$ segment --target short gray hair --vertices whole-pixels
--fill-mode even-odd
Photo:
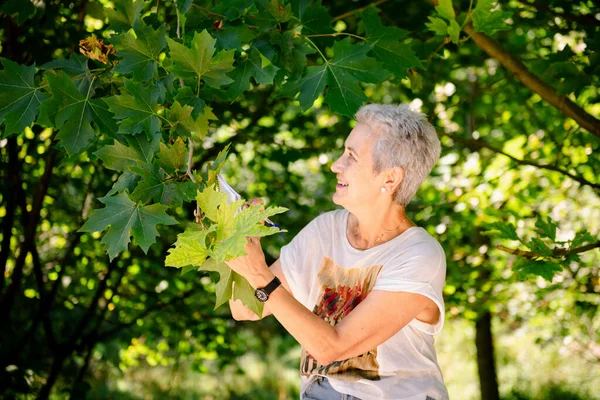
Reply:
[[[441,145],[435,129],[427,120],[424,114],[411,110],[407,104],[394,105],[374,104],[362,106],[355,115],[356,120],[369,126],[374,134],[374,141],[372,145],[372,155],[375,173],[378,173],[387,168],[396,167],[402,167],[404,171],[404,178],[396,192],[394,199],[405,208],[414,196],[421,185],[430,173],[440,156],[441,150]]]

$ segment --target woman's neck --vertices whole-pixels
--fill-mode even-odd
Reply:
[[[395,202],[386,208],[382,207],[374,207],[367,210],[362,213],[358,212],[351,212],[348,224],[347,231],[348,236],[357,247],[364,249],[372,247],[390,240],[403,232],[414,224],[407,218],[404,207]]]

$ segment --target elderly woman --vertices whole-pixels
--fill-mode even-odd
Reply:
[[[280,257],[269,269],[258,238],[248,238],[247,255],[228,262],[231,268],[245,277],[256,290],[257,298],[265,302],[263,317],[272,314],[302,346],[300,371],[302,376],[301,399],[378,399],[434,400],[447,399],[448,395],[436,357],[433,335],[441,331],[444,321],[444,303],[442,295],[446,271],[444,250],[436,240],[407,217],[405,208],[439,159],[441,148],[435,131],[422,114],[411,110],[407,105],[371,105],[363,106],[356,114],[357,124],[346,140],[343,154],[331,167],[338,180],[333,201],[344,208],[325,213],[314,219],[287,245],[281,249]],[[257,316],[237,301],[230,301],[233,317],[238,320],[257,320]]]

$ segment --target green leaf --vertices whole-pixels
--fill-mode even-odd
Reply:
[[[166,45],[166,29],[164,23],[155,31],[151,26],[141,25],[135,32],[135,37],[133,32],[126,32],[111,39],[114,44],[117,51],[116,55],[124,58],[115,66],[115,71],[125,74],[132,73],[135,80],[149,80],[156,76],[157,72],[158,60],[159,55]]]
[[[202,80],[212,87],[217,88],[232,82],[232,79],[225,74],[233,69],[234,50],[220,51],[217,55],[213,57],[215,50],[215,41],[205,29],[201,33],[195,32],[189,48],[167,37],[167,39],[173,64],[165,68],[183,79],[194,79],[197,84],[198,92],[200,85],[200,80]]]
[[[438,0],[438,4],[435,8],[438,14],[450,21],[456,20],[455,19],[455,12],[453,8],[452,1],[453,0]]]
[[[224,163],[225,162],[230,148],[230,144],[227,144],[224,149],[219,152],[214,162],[210,163],[209,167],[206,172],[203,176],[203,185],[201,186],[201,190],[204,190],[205,187],[212,185],[217,182],[217,176],[220,172]]]
[[[79,92],[82,93],[86,93],[91,85],[93,79],[91,71],[89,70],[88,63],[89,59],[81,54],[71,53],[68,59],[60,59],[51,61],[44,64],[39,67],[40,70],[45,70],[50,69],[61,68],[72,78],[76,85]],[[117,131],[115,127],[113,131]]]
[[[105,12],[108,17],[110,24],[110,28],[116,31],[125,31],[133,27],[137,27],[140,22],[140,15],[144,5],[143,0],[113,0],[114,9],[109,8],[105,8]]]
[[[212,113],[212,109],[208,106],[204,106],[203,113],[198,115],[198,116],[195,120],[192,115],[194,110],[193,107],[187,105],[183,106],[176,100],[169,110],[167,110],[166,117],[171,123],[171,132],[174,132],[177,136],[190,137],[201,142],[208,132],[209,120],[217,120],[216,116]]]
[[[250,42],[254,39],[255,35],[246,24],[236,25],[229,25],[226,22],[222,28],[214,33],[214,37],[216,38],[216,43],[217,49],[232,50],[236,49],[241,50],[243,45]]]
[[[123,88],[120,95],[106,98],[106,102],[117,119],[121,120],[118,131],[120,133],[132,135],[144,131],[151,139],[156,133],[160,132],[160,122],[158,113],[161,107],[157,102],[159,91],[156,86],[149,87],[145,87],[140,83],[125,79]]]
[[[450,25],[448,28],[448,34],[450,38],[453,43],[457,43],[459,42],[460,32],[461,31],[460,27],[456,21],[452,20],[451,22],[450,20]]]
[[[429,16],[428,19],[429,17],[430,22],[425,24],[429,29],[429,30],[434,32],[437,34],[435,35],[445,36],[447,35],[449,30],[449,26],[447,24],[443,19],[436,17]]]
[[[548,216],[546,221],[542,216],[538,216],[535,225],[536,231],[540,236],[544,237],[549,238],[553,241],[557,240],[556,239],[556,232],[557,226],[552,220],[550,216]]]
[[[174,244],[175,248],[171,248],[168,250],[168,254],[165,260],[165,266],[180,268],[191,265],[195,266],[199,266],[203,264],[208,256],[208,252],[206,244],[206,238],[208,234],[215,230],[213,229],[201,230],[188,230],[178,235],[177,240]]]
[[[275,65],[285,70],[286,74],[291,81],[301,77],[306,67],[306,59],[308,54],[312,54],[317,51],[307,43],[307,41],[298,36],[292,31],[286,31],[283,34],[276,30],[269,31],[269,43],[265,40],[258,40],[253,43],[258,50]],[[275,51],[275,46],[280,47],[280,51]]]
[[[380,83],[389,77],[389,72],[381,68],[380,64],[375,59],[365,56],[372,49],[367,45],[354,45],[350,44],[349,38],[335,42],[333,59],[318,67],[308,67],[306,76],[297,82],[288,82],[282,89],[280,96],[288,96],[300,91],[298,98],[303,110],[310,108],[327,83],[328,86],[327,93],[325,99],[333,111],[347,116],[352,117],[361,105],[368,100],[358,82]]]
[[[179,172],[186,171],[187,169],[188,148],[182,138],[178,137],[172,145],[171,144],[165,145],[164,143],[160,143],[160,151],[157,156],[160,165],[168,174],[176,174]]]
[[[289,20],[292,16],[292,11],[291,4],[284,4],[284,0],[256,0],[255,3],[260,11],[257,14],[253,16],[253,21],[261,30],[265,31]]]
[[[127,249],[131,237],[133,234],[134,243],[140,246],[146,254],[150,246],[156,242],[156,238],[159,234],[155,227],[159,224],[170,225],[177,224],[176,220],[165,213],[166,206],[158,204],[143,206],[130,200],[127,194],[123,192],[115,196],[105,197],[99,199],[106,207],[93,212],[78,232],[92,232],[108,230],[101,242],[105,245],[111,261],[121,252]]]
[[[124,145],[115,140],[114,144],[105,146],[98,150],[94,154],[103,161],[104,166],[109,169],[119,171],[126,171],[129,166],[135,165],[139,162],[147,162],[147,161],[140,152],[130,146]]]
[[[521,259],[518,263],[514,265],[513,269],[517,271],[519,279],[524,279],[529,276],[541,276],[548,281],[551,282],[553,278],[556,273],[562,271],[562,267],[559,265],[553,262],[545,260],[537,260]]]
[[[57,138],[70,156],[83,150],[91,139],[95,137],[94,131],[91,124],[93,122],[106,132],[113,132],[114,127],[111,113],[103,99],[90,99],[93,85],[90,85],[85,96],[78,91],[71,79],[63,70],[56,74],[48,71],[45,75],[52,96],[41,103],[39,108],[40,112],[38,123],[59,129]]]
[[[119,177],[117,181],[113,185],[111,189],[106,196],[111,196],[126,190],[128,193],[132,193],[140,180],[140,176],[129,170],[125,170]]]
[[[362,21],[365,31],[366,41],[372,47],[372,51],[378,61],[383,63],[384,68],[394,73],[398,78],[402,78],[407,75],[406,71],[409,69],[422,66],[420,61],[408,44],[399,41],[406,36],[409,32],[393,27],[387,27],[383,25],[378,14],[378,10],[373,7],[368,7],[362,14]]]
[[[183,106],[188,105],[194,108],[191,114],[192,118],[195,119],[204,111],[205,104],[204,100],[195,95],[190,87],[186,86],[180,89],[174,99],[179,102]]]
[[[179,182],[169,178],[161,167],[155,164],[146,163],[142,163],[131,167],[129,169],[139,175],[141,179],[131,195],[132,200],[146,203],[151,199],[158,203],[164,204],[172,208],[182,205],[184,201],[189,201],[190,197],[189,192],[190,190],[189,183],[183,182]],[[193,193],[195,193],[196,185],[191,183],[193,185],[191,198],[193,199]]]
[[[313,3],[309,1],[307,6],[303,6],[301,12],[297,15],[301,23],[301,31],[303,35],[323,34],[327,34],[335,32],[331,25],[332,18],[329,14],[326,7],[322,6],[321,0],[318,0]]]
[[[520,240],[516,232],[516,228],[512,223],[500,222],[495,222],[491,223],[482,224],[482,227],[487,230],[481,233],[484,235],[492,235],[496,236],[501,239]]]
[[[503,22],[512,16],[512,12],[503,12],[494,0],[478,0],[474,9],[471,15],[472,16],[474,31],[477,32],[482,32],[491,35],[500,30],[509,30],[513,28],[509,25]]]
[[[35,68],[35,64],[30,66],[23,66],[4,58],[2,62],[4,69],[0,71],[0,124],[5,123],[4,136],[8,136],[16,133],[20,133],[34,122],[38,113],[38,108],[41,102],[48,98],[34,82]]]
[[[584,245],[584,244],[588,243],[592,243],[597,241],[600,239],[591,235],[587,230],[588,229],[584,229],[581,231],[577,232],[569,247],[569,249],[574,249]]]
[[[281,89],[280,96],[287,97],[292,97],[299,92],[297,99],[300,103],[303,110],[307,110],[312,106],[314,102],[323,91],[327,83],[327,65],[323,64],[322,66],[314,66],[308,67],[306,75],[300,81],[288,81]]]
[[[262,65],[262,56],[257,49],[252,49],[246,58],[237,65],[234,71],[228,75],[235,81],[231,84],[225,93],[226,98],[233,100],[250,88],[250,79],[252,76],[257,84],[272,84],[275,76],[279,68],[271,64],[263,68]]]
[[[218,14],[223,15],[225,21],[233,21],[237,19],[246,14],[252,13],[256,12],[256,8],[252,0],[225,0],[214,6],[211,11]]]
[[[546,245],[540,238],[535,238],[534,236],[527,245],[531,250],[533,252],[541,255],[547,257],[552,255],[553,254],[553,250]]]

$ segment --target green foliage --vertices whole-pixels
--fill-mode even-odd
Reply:
[[[511,29],[509,25],[505,24],[504,21],[512,16],[512,12],[508,12],[502,11],[494,0],[477,0],[476,5],[472,13],[473,26],[475,31],[479,31],[487,34],[492,35],[498,31]]]
[[[212,185],[197,193],[196,200],[198,205],[211,224],[206,228],[199,231],[197,225],[179,235],[174,249],[170,249],[165,261],[166,266],[184,268],[190,265],[198,266],[200,270],[217,271],[220,277],[217,294],[216,308],[234,295],[234,299],[239,299],[258,315],[262,316],[262,303],[255,298],[253,289],[245,279],[229,269],[223,262],[245,255],[246,236],[262,237],[281,232],[279,228],[263,226],[260,222],[274,215],[284,212],[288,209],[281,207],[269,207],[265,209],[258,205],[243,207],[244,199],[228,203],[227,194],[217,191],[216,186]],[[231,288],[235,281],[235,289]]]
[[[554,262],[546,260],[535,260],[521,259],[513,268],[516,270],[519,276],[519,279],[523,279],[528,276],[540,276],[547,280],[547,281],[551,282],[553,278],[556,273],[562,270],[562,267]]]
[[[5,127],[3,136],[7,136],[13,134],[21,132],[25,127],[30,126],[36,118],[40,103],[45,100],[48,96],[41,91],[41,88],[34,83],[35,65],[27,66],[19,65],[9,60],[5,59],[1,61],[4,68],[0,73],[0,123],[4,123]]]
[[[239,191],[291,208],[277,220],[290,234],[265,236],[262,242],[268,262],[276,260],[280,247],[320,212],[334,208],[330,196],[336,180],[329,169],[352,125],[348,118],[362,102],[410,103],[424,112],[440,134],[442,157],[407,209],[408,216],[438,239],[447,253],[446,315],[472,321],[491,309],[501,325],[519,330],[529,325],[543,343],[564,338],[583,349],[599,341],[588,332],[598,331],[598,180],[600,141],[528,88],[460,30],[472,23],[544,81],[595,117],[599,100],[598,32],[593,1],[559,0],[540,7],[538,2],[445,1],[435,11],[428,2],[388,3],[358,11],[341,1],[276,1],[228,0],[215,3],[192,1],[88,0],[31,2],[10,0],[2,3],[0,94],[0,167],[3,275],[0,360],[18,367],[10,372],[0,364],[0,381],[10,374],[7,397],[37,396],[55,364],[61,371],[51,397],[91,398],[96,375],[86,374],[86,354],[91,354],[88,371],[136,369],[135,365],[172,366],[184,364],[201,373],[222,367],[247,350],[248,342],[259,349],[284,331],[272,318],[258,336],[251,325],[232,321],[226,309],[211,310],[231,298],[249,298],[252,287],[208,254],[206,263],[182,266],[181,272],[200,269],[199,273],[181,275],[164,266],[164,257],[180,235],[203,231],[194,220],[197,191],[212,187],[221,168]],[[78,54],[77,41],[85,39],[103,49],[100,40],[116,49],[105,64]],[[215,82],[204,79],[213,71],[196,71],[196,66],[211,65],[221,57],[225,60]],[[497,221],[518,221],[518,229],[507,225],[482,236],[479,228]],[[221,252],[239,250],[243,241],[231,239]],[[5,308],[5,292],[14,289],[14,306]],[[207,250],[216,236],[217,226],[204,236]],[[86,219],[96,233],[76,233]],[[145,220],[146,207],[155,207],[158,216]],[[187,63],[184,57],[202,58],[207,64]],[[28,233],[35,232],[35,244],[26,246]],[[497,250],[499,243],[519,253]],[[158,227],[176,219],[180,225]],[[231,141],[230,153],[220,152]],[[204,218],[208,231],[215,224]],[[196,243],[189,239],[190,255]]]
[[[128,244],[132,235],[136,244],[146,253],[151,245],[156,242],[156,238],[159,234],[155,227],[159,224],[169,225],[178,224],[176,220],[166,214],[166,206],[155,204],[144,206],[131,200],[125,192],[118,195],[99,199],[107,207],[95,211],[78,232],[91,232],[102,231],[108,229],[101,242],[106,245],[106,249],[111,261],[121,252],[127,249]]]

